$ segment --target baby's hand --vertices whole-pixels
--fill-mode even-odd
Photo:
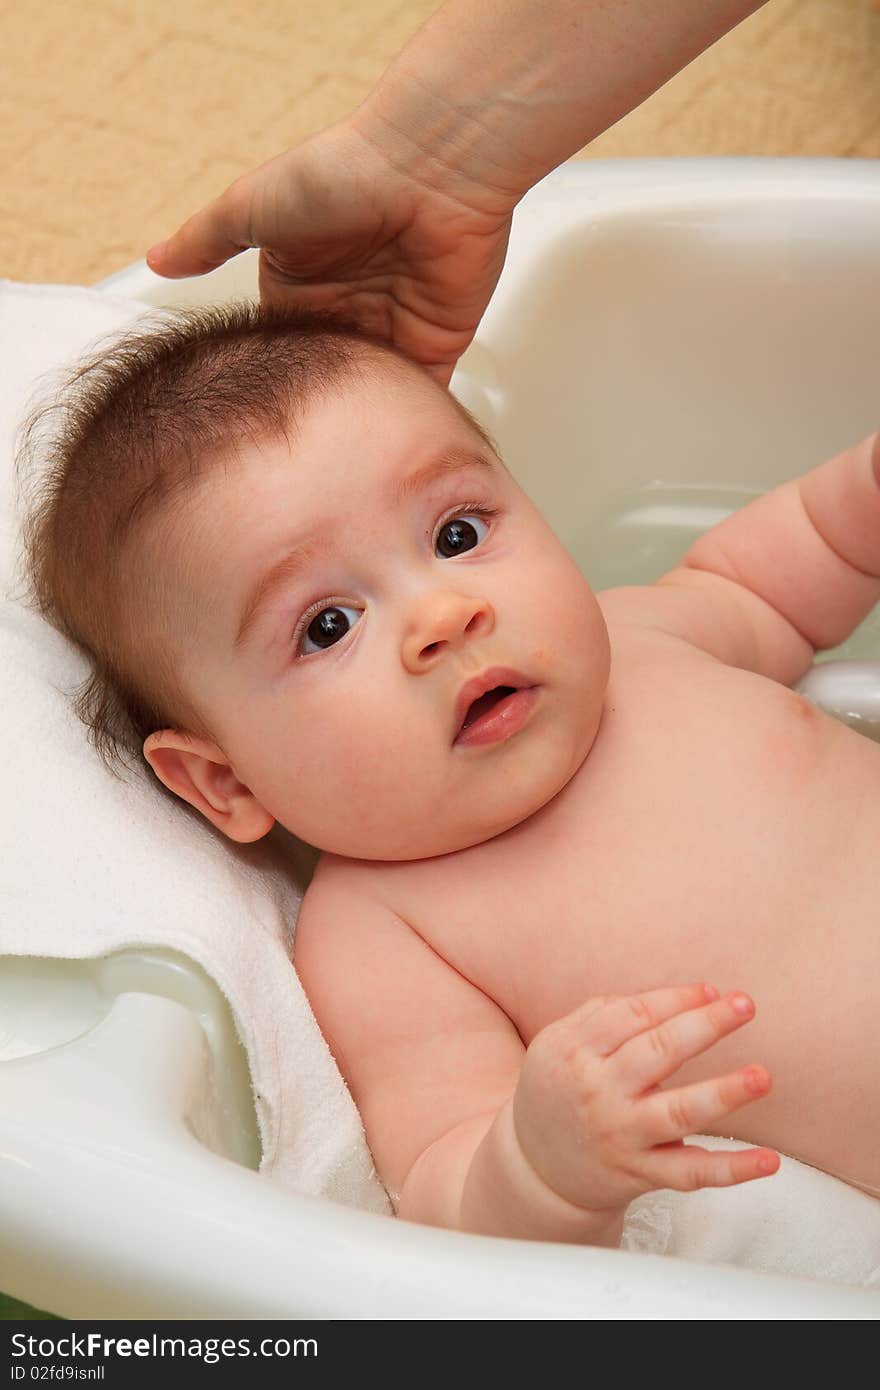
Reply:
[[[780,1160],[772,1149],[713,1151],[681,1142],[684,1136],[713,1129],[725,1115],[767,1094],[772,1086],[768,1070],[756,1065],[677,1089],[661,1090],[658,1086],[681,1066],[754,1017],[754,1006],[747,994],[733,993],[722,999],[713,987],[697,984],[631,996],[594,999],[543,1029],[529,1045],[513,1101],[514,1126],[523,1154],[546,1185],[570,1203],[593,1211],[622,1212],[631,1200],[648,1191],[664,1188],[686,1191],[737,1184],[776,1173]]]

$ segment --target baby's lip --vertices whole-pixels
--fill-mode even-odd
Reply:
[[[536,683],[524,674],[511,668],[491,667],[479,675],[467,681],[460,691],[455,703],[453,737],[453,743],[460,733],[469,709],[474,702],[489,691],[501,686],[517,689],[531,688]]]

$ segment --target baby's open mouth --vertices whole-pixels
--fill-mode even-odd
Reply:
[[[538,687],[531,684],[530,679],[515,671],[496,667],[487,670],[464,685],[456,703],[456,724],[453,737],[454,745],[473,747],[505,741],[527,722],[538,696]]]
[[[501,685],[494,687],[472,702],[465,715],[460,731],[461,733],[496,705],[500,700],[513,693],[518,688],[508,685]]]

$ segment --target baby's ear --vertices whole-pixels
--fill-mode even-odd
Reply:
[[[181,730],[162,730],[150,734],[143,744],[143,754],[155,774],[169,790],[189,803],[229,838],[240,843],[254,842],[267,834],[274,824],[274,818],[239,780],[219,745]]]

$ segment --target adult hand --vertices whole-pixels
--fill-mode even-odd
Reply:
[[[153,271],[174,278],[209,272],[248,247],[260,246],[259,277],[261,301],[271,305],[337,310],[424,365],[445,386],[458,359],[469,344],[496,285],[504,263],[515,197],[481,183],[472,185],[461,174],[421,161],[415,175],[411,158],[396,157],[394,142],[359,127],[356,113],[237,179],[220,197],[188,219],[172,237],[147,253]]]
[[[447,0],[398,55],[372,93],[349,117],[242,177],[147,258],[159,275],[182,276],[205,273],[249,246],[260,246],[260,293],[266,303],[340,310],[432,371],[444,386],[475,331],[503,268],[513,207],[534,183],[627,112],[765,0],[669,0],[660,8],[631,0],[530,0],[474,5],[473,0]]]

